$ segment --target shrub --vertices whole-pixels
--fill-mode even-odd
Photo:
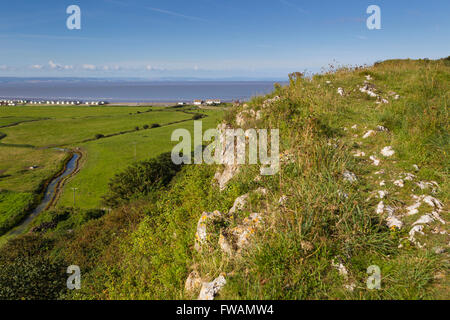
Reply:
[[[156,123],[153,123],[151,126],[151,128],[156,128],[160,127],[160,124]]]
[[[148,129],[149,128],[149,124],[148,126],[147,124],[143,126],[143,129]]]
[[[96,134],[95,136],[95,140],[96,138],[97,140],[105,137],[104,136],[103,134]]]
[[[66,289],[66,282],[67,276],[65,272],[67,267],[64,263],[52,261],[45,257],[26,257],[20,256],[11,263],[0,265],[0,299],[11,300],[47,300],[59,298]]]
[[[139,127],[137,125],[135,128],[135,131],[138,131],[139,129]]]
[[[201,114],[196,114],[191,118],[194,120],[198,120],[203,118],[204,116]]]
[[[106,205],[114,207],[122,203],[145,196],[167,185],[180,169],[181,165],[175,165],[171,159],[171,153],[164,153],[153,159],[139,162],[127,168],[124,172],[117,174],[111,180],[109,184],[109,193],[103,197]]]

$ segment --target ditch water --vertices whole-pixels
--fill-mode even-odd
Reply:
[[[43,198],[41,202],[23,222],[18,226],[9,232],[8,235],[17,235],[23,233],[24,231],[37,215],[46,209],[53,199],[55,195],[57,187],[60,181],[69,175],[73,173],[76,168],[78,158],[80,154],[74,153],[72,157],[67,164],[64,172],[52,180],[47,187]]]

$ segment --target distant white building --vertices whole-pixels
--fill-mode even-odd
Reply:
[[[203,104],[203,101],[201,100],[195,100],[194,99],[193,104],[199,106]]]
[[[221,100],[215,99],[208,99],[210,100],[206,100],[206,104],[212,106],[221,104]]]

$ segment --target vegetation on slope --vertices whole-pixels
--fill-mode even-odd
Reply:
[[[291,75],[288,87],[277,86],[271,96],[254,98],[248,104],[234,108],[225,116],[225,121],[236,127],[236,119],[245,118],[244,128],[280,128],[281,170],[276,176],[260,176],[258,167],[245,164],[221,192],[213,176],[222,169],[206,165],[185,166],[166,187],[150,197],[144,196],[87,222],[68,228],[60,224],[37,237],[36,241],[48,240],[47,250],[37,254],[32,245],[16,245],[29,241],[28,235],[7,244],[10,260],[0,262],[2,269],[20,261],[14,260],[21,255],[50,259],[53,263],[78,264],[82,271],[82,290],[63,293],[56,284],[46,297],[81,299],[166,299],[197,298],[200,287],[185,288],[187,278],[195,273],[203,281],[210,281],[223,274],[227,282],[216,299],[448,299],[448,227],[443,222],[448,222],[449,185],[448,181],[450,60],[397,60],[378,63],[372,67],[338,69],[308,79],[297,73]],[[253,231],[246,246],[227,254],[220,244],[221,235],[241,226],[251,213],[259,213],[261,221]],[[218,218],[207,223],[207,237],[200,250],[195,249],[198,221],[204,211],[217,213]],[[368,266],[377,265],[381,270],[381,290],[371,290],[366,286]],[[237,198],[248,193],[248,202],[238,210],[229,211]],[[424,215],[432,219],[422,223],[421,232],[411,235],[414,226]],[[416,213],[408,214],[409,208],[421,200]],[[372,97],[361,89],[366,86],[377,95]],[[425,196],[436,199],[429,204],[423,201]],[[395,154],[381,153],[386,147]],[[33,294],[25,294],[25,298],[34,298]],[[254,116],[260,110],[261,119]],[[264,187],[265,192],[254,192]]]

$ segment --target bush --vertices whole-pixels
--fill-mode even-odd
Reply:
[[[154,159],[139,162],[127,168],[124,172],[117,174],[111,180],[109,184],[109,193],[103,197],[105,204],[112,207],[118,206],[119,204],[129,202],[130,200],[139,198],[147,195],[159,189],[168,185],[171,180],[182,167],[173,163],[171,157],[171,153],[164,153]]]
[[[151,128],[156,128],[160,127],[160,124],[156,123],[153,123],[151,126]]]
[[[144,124],[143,129],[149,129],[149,125],[145,125]]]
[[[5,300],[53,300],[59,298],[67,288],[66,287],[67,274],[65,273],[67,267],[64,263],[52,261],[44,257],[24,257],[20,256],[11,263],[0,266],[0,299]]]
[[[139,127],[137,125],[135,128],[135,131],[139,131]]]
[[[103,134],[96,134],[95,136],[95,140],[96,138],[97,140],[105,137],[104,136]]]
[[[196,114],[191,118],[194,120],[198,120],[203,118],[204,116],[200,114]]]

